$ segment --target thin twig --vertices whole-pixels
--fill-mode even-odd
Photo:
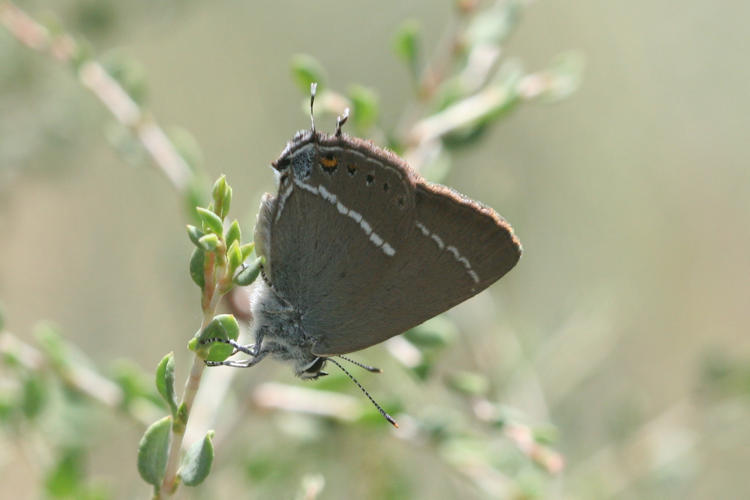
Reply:
[[[80,64],[77,69],[77,76],[82,85],[91,91],[112,114],[117,121],[131,130],[138,138],[152,159],[154,164],[167,178],[175,189],[180,193],[185,192],[193,175],[189,167],[162,129],[150,114],[141,109],[116,80],[110,76],[99,62],[89,60]],[[6,27],[10,34],[21,43],[38,52],[47,53],[60,62],[72,64],[76,56],[81,53],[81,47],[70,34],[51,34],[47,29],[10,1],[2,1],[0,5],[0,24]]]

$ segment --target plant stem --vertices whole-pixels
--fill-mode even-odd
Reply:
[[[94,94],[111,113],[118,122],[127,127],[135,134],[151,158],[154,164],[167,178],[172,186],[180,193],[185,193],[193,176],[191,170],[174,145],[154,119],[152,114],[141,108],[122,87],[104,68],[98,61],[88,60],[81,63],[77,68],[77,76],[80,83]],[[0,25],[4,26],[13,37],[31,49],[43,53],[47,53],[60,62],[70,64],[82,51],[73,36],[66,33],[51,34],[48,29],[35,20],[11,1],[0,1]]]
[[[187,420],[200,384],[200,382],[205,366],[204,361],[197,355],[195,355],[190,373],[187,379],[181,404],[185,409],[185,425],[172,426],[172,435],[167,465],[165,474],[161,490],[163,494],[169,496],[176,490],[177,484],[176,478]]]
[[[159,495],[171,496],[175,492],[178,485],[177,480],[177,475],[185,433],[191,410],[200,385],[205,366],[204,360],[196,354],[193,360],[193,364],[185,385],[182,400],[178,408],[183,408],[182,412],[178,410],[177,416],[172,425],[172,433],[166,470]],[[201,303],[203,311],[203,319],[199,331],[203,331],[213,319],[222,295],[219,291],[221,280],[216,280],[217,275],[222,276],[225,270],[222,259],[216,259],[215,252],[207,252],[204,270],[205,282]]]

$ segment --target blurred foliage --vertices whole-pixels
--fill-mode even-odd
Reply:
[[[261,498],[323,498],[339,484],[356,485],[355,497],[397,499],[442,496],[446,498],[601,498],[633,493],[634,498],[663,498],[683,491],[695,469],[692,451],[717,422],[733,422],[732,415],[746,415],[750,381],[750,360],[718,352],[707,356],[695,392],[661,415],[650,415],[638,397],[608,408],[599,420],[612,440],[588,456],[565,459],[554,448],[588,433],[583,419],[562,430],[545,419],[502,404],[518,386],[537,395],[535,369],[511,339],[507,372],[491,369],[497,361],[480,346],[472,346],[457,322],[441,315],[386,343],[386,350],[403,371],[402,385],[392,387],[381,406],[398,419],[401,429],[394,432],[365,398],[347,396],[352,386],[345,374],[335,372],[312,385],[259,384],[223,398],[217,436],[211,430],[194,439],[178,467],[182,485],[193,486],[206,482],[201,496],[228,489]],[[341,92],[318,55],[298,54],[291,58],[291,78],[302,94],[302,109],[306,114],[310,82],[319,83],[315,112],[337,116],[350,107],[352,132],[386,144],[405,157],[429,179],[440,181],[450,174],[455,153],[482,147],[488,132],[529,101],[554,102],[567,98],[579,87],[584,64],[581,54],[563,51],[544,69],[531,71],[505,51],[527,9],[526,1],[455,1],[454,20],[442,49],[428,46],[429,33],[416,18],[392,28],[391,49],[412,80],[412,98],[398,123],[390,123],[381,108],[386,100],[377,89],[357,82]],[[4,315],[0,310],[0,436],[36,465],[37,493],[49,498],[107,499],[130,496],[114,490],[92,465],[112,437],[96,432],[105,420],[136,428],[143,437],[138,450],[138,470],[158,495],[167,467],[170,439],[185,432],[190,410],[177,396],[175,356],[165,355],[154,376],[126,358],[101,368],[50,324],[40,324],[31,342],[4,330]],[[0,30],[0,89],[3,105],[0,189],[12,189],[20,170],[65,166],[67,153],[80,144],[79,130],[87,124],[102,124],[103,116],[73,83]],[[204,159],[198,141],[186,128],[170,127],[167,136],[190,170],[186,189],[180,194],[193,248],[189,273],[201,292],[204,321],[189,346],[202,360],[223,361],[235,352],[228,342],[240,339],[241,327],[231,314],[217,314],[207,284],[223,295],[258,278],[261,260],[242,239],[239,221],[226,221],[233,192],[222,176],[209,192]],[[119,32],[126,39],[135,26],[155,16],[178,18],[192,2],[178,1],[121,3],[113,0],[69,0],[38,16],[54,40],[62,40],[68,30],[75,35],[76,50],[67,61],[76,73],[85,62],[96,60],[150,119],[146,104],[159,98],[148,91],[147,66],[120,47],[97,55]],[[104,126],[109,143],[125,162],[143,169],[152,162],[143,139],[131,125],[114,119]],[[41,95],[29,120],[14,100],[24,95]],[[126,450],[113,450],[119,462],[133,469],[136,443]],[[468,351],[466,365],[453,366],[451,352]],[[578,413],[599,413],[572,399]],[[246,425],[248,409],[263,416]],[[306,400],[330,402],[330,407],[308,406]],[[584,373],[593,361],[581,358],[577,362]],[[34,13],[39,1],[22,4]],[[54,87],[66,96],[43,94]],[[133,332],[133,343],[142,335],[160,333]],[[624,466],[633,455],[638,466]],[[142,483],[131,491],[144,494]],[[274,397],[262,397],[265,386]],[[136,238],[123,244],[137,246]]]

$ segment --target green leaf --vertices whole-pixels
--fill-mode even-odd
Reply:
[[[413,75],[416,75],[418,62],[418,50],[420,30],[419,24],[413,20],[406,20],[401,25],[395,35],[393,41],[393,49],[396,56],[406,63]]]
[[[84,454],[81,449],[73,447],[68,449],[63,450],[62,456],[58,459],[53,468],[47,472],[44,483],[45,489],[48,495],[53,498],[68,498],[75,497],[80,490],[85,476],[84,467]]]
[[[292,57],[291,64],[291,70],[293,78],[303,94],[308,95],[310,91],[311,83],[318,83],[318,92],[320,93],[325,85],[326,81],[325,71],[321,64],[316,59],[309,55],[305,54],[298,54]]]
[[[32,419],[38,416],[44,407],[48,397],[48,393],[45,381],[38,375],[33,373],[28,376],[24,382],[22,390],[22,395],[20,407],[24,414],[28,419]]]
[[[467,45],[471,47],[478,45],[498,45],[504,42],[518,23],[521,12],[521,6],[519,0],[512,0],[504,2],[498,2],[492,7],[475,16],[471,23],[467,28],[465,37]]]
[[[555,102],[566,98],[576,91],[580,85],[585,65],[585,59],[582,54],[572,51],[563,53],[557,56],[553,62],[551,67],[548,71],[550,82],[547,89],[542,95],[547,102]]]
[[[239,245],[241,241],[241,231],[239,223],[236,219],[232,221],[225,234],[225,243],[228,248],[236,241]]]
[[[78,73],[83,64],[89,61],[93,58],[94,51],[89,41],[81,38],[77,38],[74,52],[70,60],[70,65],[74,72]]]
[[[205,253],[201,248],[196,248],[191,255],[189,266],[190,275],[193,281],[202,289],[205,285],[204,263],[205,257]]]
[[[193,444],[188,451],[183,459],[182,464],[178,473],[183,483],[187,486],[196,486],[203,482],[210,472],[214,454],[212,440],[215,432],[211,430],[207,432],[206,436],[200,441]]]
[[[195,207],[200,206],[204,206],[207,202],[205,191],[205,180],[201,174],[196,174],[189,178],[184,195],[183,203],[191,220],[197,222],[201,222],[195,211]]]
[[[229,248],[227,252],[228,260],[231,273],[241,265],[243,261],[242,257],[242,253],[239,246],[238,241],[235,240]]]
[[[240,249],[242,253],[242,256],[243,262],[251,255],[254,249],[254,242],[251,242],[240,246]]]
[[[449,387],[463,394],[471,396],[480,396],[486,394],[489,388],[489,382],[485,376],[478,373],[463,371],[459,371],[451,374],[447,377],[447,383]]]
[[[198,343],[196,351],[203,359],[210,361],[222,361],[228,358],[233,353],[233,347],[227,344],[218,342],[206,345],[201,344],[211,339],[236,340],[239,336],[239,326],[233,315],[229,314],[218,315],[200,332],[196,336]]]
[[[129,96],[139,105],[143,105],[146,99],[147,93],[147,89],[144,65],[134,57],[127,55],[122,52],[113,52],[106,56],[102,62],[102,65],[110,76],[117,81]]]
[[[534,440],[538,443],[546,445],[551,445],[556,444],[559,440],[559,433],[558,429],[554,426],[550,424],[536,426],[532,429],[534,438]]]
[[[199,239],[204,236],[203,232],[195,226],[191,225],[186,226],[188,234],[190,239],[196,246],[200,246]]]
[[[355,85],[350,88],[349,95],[353,108],[352,121],[359,132],[363,133],[373,126],[377,122],[379,111],[378,96],[373,90],[363,86]]]
[[[404,335],[406,339],[421,348],[436,347],[444,347],[451,343],[457,335],[457,329],[453,322],[442,316],[437,316],[407,331]]]
[[[57,370],[67,370],[70,364],[68,348],[56,326],[49,322],[43,321],[34,326],[34,335],[41,348],[44,353],[51,361]]]
[[[214,182],[214,186],[211,190],[211,194],[214,199],[214,203],[218,205],[222,202],[224,198],[224,194],[227,188],[227,176],[221,173],[221,176]]]
[[[184,434],[186,427],[189,415],[187,407],[184,401],[178,408],[176,414],[173,425],[173,429],[175,433]]]
[[[167,462],[172,416],[167,416],[153,423],[146,431],[139,444],[137,463],[139,473],[144,481],[157,487],[159,486],[164,476]]]
[[[196,207],[196,209],[198,216],[201,221],[204,231],[213,233],[219,235],[223,235],[223,226],[222,219],[212,211],[201,207]]]
[[[120,388],[122,392],[122,399],[119,406],[124,409],[128,409],[134,404],[142,404],[142,400],[152,401],[156,406],[164,407],[164,401],[157,392],[153,389],[153,374],[148,373],[132,360],[126,359],[118,359],[113,362],[109,369],[109,376]]]
[[[206,234],[200,238],[199,238],[198,242],[198,246],[205,251],[209,252],[216,250],[219,244],[219,237],[215,234]]]
[[[177,403],[174,387],[175,376],[174,375],[175,364],[174,359],[174,353],[170,352],[163,358],[157,367],[156,374],[156,386],[159,393],[168,404],[173,415],[176,415]]]
[[[226,181],[226,175],[221,175],[219,179],[215,183],[212,190],[212,195],[216,213],[222,220],[227,214],[230,207],[232,195],[232,190]]]
[[[263,257],[258,257],[252,263],[242,270],[235,276],[233,280],[237,285],[242,286],[247,286],[254,282],[259,274],[264,261]]]

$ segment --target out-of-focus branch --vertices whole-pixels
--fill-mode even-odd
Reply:
[[[91,91],[112,114],[117,121],[128,128],[137,136],[156,166],[167,178],[176,190],[181,193],[185,192],[192,176],[191,170],[162,129],[150,114],[141,109],[116,80],[110,76],[101,64],[92,60],[87,60],[76,65],[77,76],[82,85]],[[47,53],[60,62],[73,64],[83,51],[74,38],[68,34],[51,34],[47,29],[10,1],[2,1],[0,5],[0,23],[21,43],[38,52]]]
[[[278,410],[312,415],[346,421],[355,421],[362,413],[362,407],[357,399],[350,396],[328,391],[315,390],[276,383],[265,383],[258,386],[253,392],[252,399],[255,406],[262,410]]]
[[[45,355],[34,347],[24,342],[10,332],[4,331],[0,333],[0,355],[10,356],[28,370],[38,372],[48,369],[54,371],[63,384],[70,388],[111,409],[119,410],[123,409],[124,394],[119,386],[97,372],[79,364],[71,364],[63,367],[49,361]],[[145,426],[149,425],[162,410],[152,405],[134,405],[125,413],[130,417]]]

